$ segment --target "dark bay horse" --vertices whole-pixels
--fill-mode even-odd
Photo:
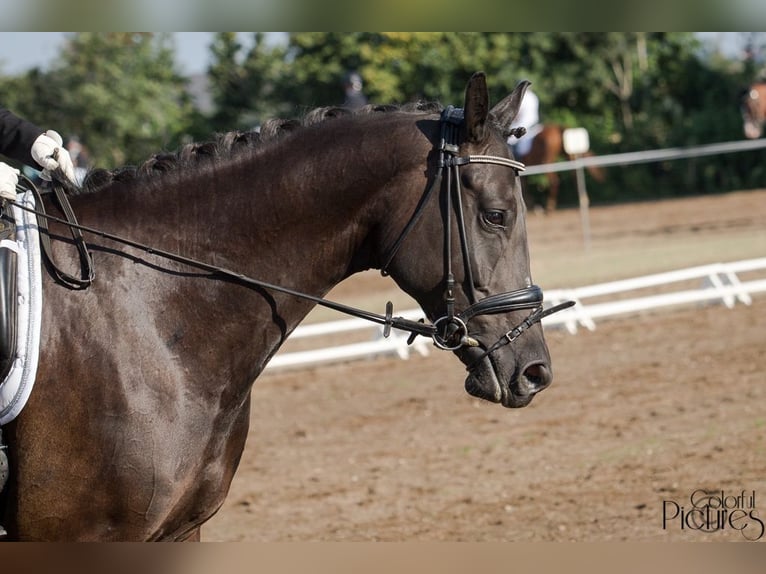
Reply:
[[[159,155],[140,168],[94,172],[70,202],[81,226],[114,234],[88,237],[97,276],[90,288],[72,290],[45,276],[40,365],[34,390],[23,412],[3,429],[11,465],[0,521],[14,540],[199,540],[200,527],[221,507],[240,459],[248,430],[251,388],[262,369],[317,301],[238,280],[236,275],[202,269],[159,256],[163,252],[175,253],[319,299],[351,273],[381,267],[425,310],[438,346],[451,350],[469,370],[464,387],[472,395],[510,407],[523,407],[553,380],[550,359],[540,323],[542,293],[531,281],[523,202],[517,169],[506,144],[507,132],[528,84],[524,82],[490,110],[485,76],[478,72],[468,82],[463,110],[450,108],[449,114],[414,108],[349,114],[319,111],[311,116],[338,116],[310,125],[265,126],[260,134],[228,134],[214,144],[188,146],[177,154]],[[80,261],[62,223],[50,223],[55,257],[63,268],[79,269]],[[148,252],[113,238],[122,236],[157,249]],[[387,310],[386,325],[400,326]]]
[[[743,127],[744,135],[749,139],[756,139],[762,136],[764,122],[766,119],[766,82],[758,82],[751,85],[741,93],[740,108],[743,119]]]
[[[540,165],[552,163],[560,160],[564,155],[569,159],[574,159],[570,156],[566,156],[563,144],[563,133],[565,128],[555,124],[545,124],[539,132],[535,135],[529,152],[518,159],[527,165]],[[560,175],[556,172],[549,172],[544,175],[549,183],[546,191],[545,212],[551,212],[556,209],[560,185]],[[590,165],[586,170],[598,181],[603,181],[603,170]],[[525,189],[528,205],[535,203],[528,186],[525,182]],[[593,155],[590,151],[587,155]]]

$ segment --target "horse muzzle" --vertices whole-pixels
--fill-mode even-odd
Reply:
[[[490,296],[476,302],[454,317],[444,317],[434,322],[437,331],[433,336],[435,344],[442,349],[453,350],[465,365],[469,374],[465,381],[465,389],[470,395],[511,408],[525,407],[538,392],[550,385],[552,378],[549,355],[541,332],[520,343],[520,348],[513,344],[528,330],[538,323],[546,316],[572,306],[574,302],[569,301],[547,309],[543,309],[543,293],[540,287],[533,285],[522,289]],[[468,329],[469,321],[485,316],[506,314],[525,310],[530,311],[524,319],[498,337],[497,332],[498,319],[485,319],[480,329]]]
[[[521,363],[511,350],[501,354],[486,355],[483,348],[464,349],[457,355],[465,364],[469,365],[468,374],[465,380],[465,389],[468,394],[490,402],[499,403],[508,408],[520,408],[528,405],[537,393],[549,386],[553,380],[547,349],[541,339],[532,346],[540,346],[540,351],[533,354],[540,356]]]
[[[453,314],[449,305],[447,314],[436,320],[430,325],[393,317],[393,306],[389,301],[386,312],[384,336],[394,327],[410,331],[410,342],[418,335],[430,336],[438,348],[454,352],[466,366],[468,373],[464,387],[470,395],[513,408],[526,406],[538,392],[550,385],[552,378],[549,355],[541,330],[531,338],[512,346],[526,331],[535,326],[545,317],[574,305],[572,300],[545,309],[543,305],[543,290],[534,284],[521,289],[489,296],[472,304],[460,313]],[[492,316],[529,311],[526,317],[509,330],[504,332],[502,320]]]

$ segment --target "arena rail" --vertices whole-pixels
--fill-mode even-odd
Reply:
[[[526,167],[522,175],[526,176],[552,172],[575,170],[590,167],[604,167],[635,164],[682,159],[687,159],[738,152],[751,151],[766,148],[766,138],[761,139],[736,141],[705,144],[694,146],[670,148],[604,155],[581,156],[567,161],[562,161]]]
[[[572,289],[552,290],[546,293],[547,302],[554,304],[566,300],[574,300],[577,304],[573,307],[550,317],[547,325],[562,325],[571,333],[577,333],[578,324],[591,330],[595,329],[595,319],[677,305],[708,302],[721,302],[730,308],[738,301],[746,305],[752,304],[751,294],[766,292],[766,282],[765,278],[742,281],[737,274],[742,273],[766,270],[766,258],[761,258],[728,263],[717,263]],[[664,292],[628,297],[623,295],[660,286]],[[682,284],[698,279],[698,287],[668,290],[667,286]],[[599,300],[611,295],[621,295],[614,300]]]
[[[721,303],[730,308],[738,302],[747,305],[752,304],[752,294],[766,292],[766,278],[751,278],[743,281],[738,274],[766,272],[766,257],[727,263],[717,263],[622,280],[569,289],[546,291],[546,303],[552,305],[570,299],[578,302],[574,307],[547,317],[542,321],[546,328],[564,327],[574,335],[580,325],[592,331],[596,328],[596,319],[634,313],[673,306],[707,303]],[[431,341],[419,336],[411,346],[407,345],[408,333],[393,329],[389,338],[383,338],[382,327],[360,319],[343,320],[298,326],[290,336],[289,341],[313,337],[322,342],[329,336],[365,330],[371,333],[369,340],[323,348],[278,353],[267,366],[268,370],[298,368],[336,362],[394,354],[407,360],[413,351],[421,355],[428,355],[431,347]],[[400,314],[414,320],[424,316],[418,309]],[[662,292],[640,293],[648,289],[654,289]]]

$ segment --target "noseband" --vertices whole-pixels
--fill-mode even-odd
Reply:
[[[458,167],[472,163],[494,164],[511,168],[518,172],[524,169],[523,163],[504,157],[480,155],[459,156],[458,138],[463,121],[463,110],[449,106],[441,114],[441,138],[437,147],[438,161],[436,174],[411,218],[385,257],[380,273],[387,275],[387,270],[406,238],[418,222],[431,196],[442,188],[446,203],[444,229],[446,250],[445,271],[445,314],[431,324],[393,316],[393,304],[387,302],[385,315],[377,314],[243,275],[234,271],[153,247],[113,234],[78,224],[65,195],[56,183],[56,198],[67,219],[49,215],[44,211],[42,199],[34,183],[24,176],[20,176],[19,192],[31,190],[35,196],[37,210],[13,201],[18,208],[36,214],[42,234],[48,235],[47,221],[54,221],[69,227],[76,234],[75,242],[81,251],[82,279],[67,275],[56,266],[46,240],[43,251],[58,282],[72,289],[87,289],[95,276],[87,247],[79,232],[86,232],[142,251],[149,254],[209,272],[211,278],[226,278],[244,285],[276,292],[303,299],[336,311],[382,325],[384,336],[388,336],[392,328],[410,332],[409,344],[419,335],[430,337],[439,349],[454,351],[466,346],[477,347],[480,343],[469,335],[467,326],[470,320],[478,316],[530,309],[531,313],[521,322],[500,338],[475,360],[474,364],[499,348],[511,343],[525,331],[546,316],[575,304],[571,300],[543,311],[543,290],[535,285],[512,291],[493,295],[477,301],[470,261],[470,253],[463,211]],[[450,217],[453,207],[453,198],[464,268],[469,306],[459,313],[455,312],[455,279],[452,270],[451,224]]]
[[[455,351],[465,346],[474,347],[479,346],[479,342],[469,336],[467,323],[473,318],[480,315],[506,313],[512,311],[529,309],[533,310],[527,318],[503,336],[482,355],[479,360],[498,348],[515,340],[521,333],[546,316],[573,305],[571,301],[543,311],[543,290],[535,285],[508,292],[492,295],[481,300],[477,300],[471,264],[471,253],[466,230],[459,173],[459,167],[472,163],[492,164],[512,168],[517,174],[525,169],[524,163],[504,157],[487,155],[473,155],[459,156],[459,137],[464,118],[464,109],[448,106],[442,113],[440,118],[441,136],[436,150],[438,157],[436,174],[408,223],[386,255],[380,273],[388,276],[388,269],[403,243],[420,218],[430,198],[438,188],[443,190],[446,205],[444,222],[445,250],[445,265],[444,292],[445,314],[434,322],[431,336],[436,346],[444,350]],[[453,208],[453,202],[465,274],[466,295],[470,305],[460,313],[455,313],[455,280],[452,268],[452,227],[450,219]]]

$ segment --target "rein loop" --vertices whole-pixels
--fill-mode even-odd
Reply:
[[[77,277],[62,270],[54,261],[48,226],[48,220],[53,218],[46,216],[40,192],[31,180],[25,176],[19,176],[32,193],[39,210],[37,214],[38,227],[40,231],[40,247],[49,264],[50,271],[59,282],[75,290],[83,290],[88,288],[95,278],[94,264],[76,217],[66,194],[61,185],[57,182],[53,182],[53,192],[60,208],[66,219],[65,223],[69,228],[80,258],[81,268],[81,277]],[[23,209],[19,204],[14,204]]]

